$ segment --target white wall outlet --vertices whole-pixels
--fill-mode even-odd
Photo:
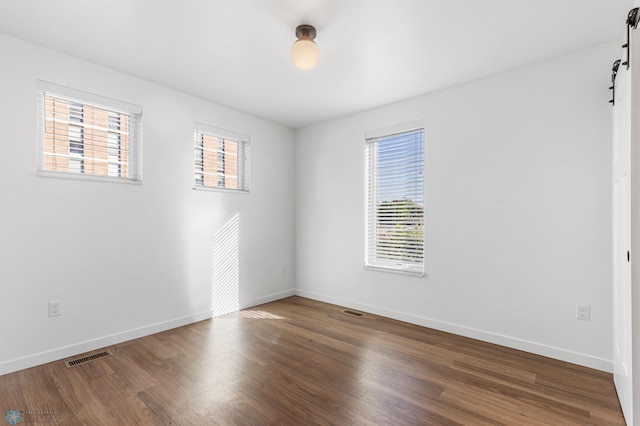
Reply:
[[[62,305],[61,307],[62,302],[59,300],[55,300],[57,301],[50,301],[48,304],[48,311],[49,317],[61,316],[62,314]]]
[[[577,304],[576,307],[576,318],[580,320],[590,321],[590,307],[589,305]]]

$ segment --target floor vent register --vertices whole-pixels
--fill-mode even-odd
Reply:
[[[102,351],[70,360],[64,362],[65,366],[68,368],[74,367],[106,357],[113,355],[113,353],[109,350],[104,350]]]

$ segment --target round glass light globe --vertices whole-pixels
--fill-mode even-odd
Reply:
[[[319,57],[319,51],[318,47],[314,41],[307,39],[300,39],[294,43],[291,49],[291,55],[294,65],[301,70],[310,70],[317,64]]]

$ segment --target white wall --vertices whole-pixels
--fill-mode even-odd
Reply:
[[[514,347],[605,370],[611,370],[611,175],[611,109],[608,103],[611,62],[620,55],[619,42],[600,46],[438,92],[300,130],[296,137],[296,290],[298,294]],[[365,131],[422,119],[426,128],[425,213],[426,217],[426,276],[422,278],[363,270],[363,156]],[[591,304],[591,322],[575,320],[576,303]]]
[[[295,266],[296,293],[607,370],[611,368],[610,108],[607,103],[610,63],[619,56],[619,43],[604,45],[442,91],[293,132],[265,121],[0,34],[0,136],[0,374],[208,317],[211,309],[212,236],[237,213],[240,217],[240,307],[245,307],[293,294]],[[143,185],[130,185],[38,177],[35,173],[35,89],[37,78],[137,104],[144,107]],[[426,277],[420,278],[363,270],[363,152],[365,131],[421,119],[426,123]],[[194,120],[252,136],[252,194],[192,191],[192,127]],[[592,321],[575,320],[575,303],[592,305]],[[47,318],[47,300],[62,299],[63,316]]]
[[[208,317],[211,311],[212,235],[239,212],[239,303],[242,308],[294,293],[294,131],[265,121],[0,34],[0,177],[0,374]],[[143,185],[134,185],[36,177],[36,78],[140,105],[144,108]],[[252,190],[250,195],[192,190],[193,174],[192,123],[197,121],[251,136],[252,147]],[[47,318],[47,301],[62,299],[63,316]],[[189,74],[191,64],[184,64],[183,72]]]

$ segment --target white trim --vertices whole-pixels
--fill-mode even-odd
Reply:
[[[416,130],[425,128],[423,120],[416,121],[399,124],[384,128],[365,132],[365,136],[367,140],[372,139],[388,136],[392,135]]]
[[[218,192],[227,193],[249,194],[252,193],[248,190],[245,190],[229,188],[214,187],[201,185],[194,185],[192,188],[193,190],[202,191]]]
[[[292,289],[239,303],[239,309],[246,309],[289,297],[295,295],[323,302],[350,308],[438,330],[488,342],[531,353],[611,373],[613,369],[613,362],[608,359],[600,358],[551,346],[440,321],[346,300],[298,289]],[[211,311],[190,315],[98,338],[59,348],[6,361],[0,363],[0,376],[28,368],[98,349],[201,321],[211,318]]]
[[[49,93],[58,97],[62,97],[69,98],[80,101],[84,104],[101,107],[106,107],[121,112],[138,115],[142,115],[143,110],[141,106],[91,93],[76,89],[41,80],[37,80],[37,90],[42,92]]]
[[[367,271],[384,272],[397,274],[401,274],[409,276],[420,277],[425,277],[425,271],[413,271],[408,268],[403,266],[396,268],[389,266],[381,266],[369,265],[365,264],[363,268]]]
[[[112,183],[123,184],[142,185],[142,179],[124,178],[109,176],[91,175],[80,173],[63,172],[39,170],[36,170],[36,175],[40,177],[45,177],[67,179],[92,181]]]
[[[337,305],[386,317],[458,335],[483,341],[535,354],[611,373],[613,369],[612,360],[592,356],[560,348],[499,334],[423,317],[342,299],[303,290],[296,289],[296,295],[307,298]]]
[[[250,143],[250,136],[228,130],[197,122],[195,122],[194,126],[194,130],[206,133],[210,135],[234,141],[238,141],[243,142]]]
[[[0,375],[7,374],[20,370],[55,361],[86,352],[102,348],[134,339],[168,330],[211,318],[211,311],[186,316],[141,327],[113,334],[34,354],[11,360],[5,361],[0,363]]]
[[[6,361],[0,363],[0,376],[80,354],[114,345],[139,338],[212,318],[212,311],[200,313],[181,317],[117,333],[38,353]],[[240,309],[246,309],[266,303],[295,295],[295,291],[293,289],[238,303]]]
[[[257,306],[296,295],[307,298],[354,309],[402,321],[500,345],[611,373],[613,368],[612,360],[605,359],[533,342],[418,316],[390,310],[356,302],[349,301],[299,289],[293,289],[238,303],[240,310]],[[121,343],[130,340],[165,331],[211,318],[212,312],[207,312],[186,316],[82,342],[75,344],[6,361],[0,363],[0,376],[90,351]]]

